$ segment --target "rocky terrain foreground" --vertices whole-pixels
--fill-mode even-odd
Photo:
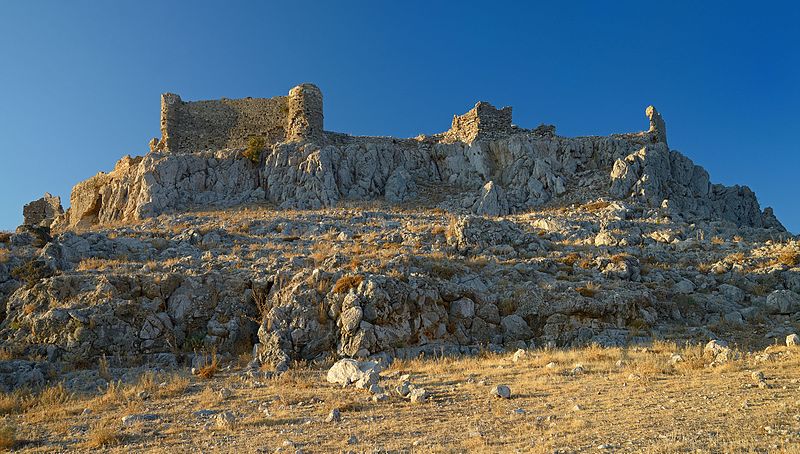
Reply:
[[[121,450],[332,452],[584,451],[601,449],[631,452],[796,450],[800,428],[798,353],[800,322],[800,243],[746,187],[713,185],[704,169],[667,145],[666,124],[654,107],[648,108],[649,130],[603,137],[561,138],[550,125],[527,130],[511,124],[511,111],[480,102],[443,133],[409,139],[349,136],[322,130],[322,94],[306,83],[277,98],[187,102],[170,93],[162,97],[162,136],[144,157],[124,157],[112,172],[99,174],[75,186],[68,211],[50,194],[24,207],[25,225],[0,236],[0,410],[4,415],[4,446],[42,451],[105,448]]]

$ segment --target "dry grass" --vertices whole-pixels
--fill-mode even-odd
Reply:
[[[592,282],[589,282],[584,286],[576,288],[576,290],[581,296],[593,298],[600,289],[600,286]]]
[[[4,248],[0,248],[0,264],[3,264],[9,262],[11,257],[11,253],[10,250]]]
[[[235,376],[215,376],[203,381],[203,389],[191,394],[181,385],[178,393],[159,394],[163,377],[145,374],[134,385],[119,385],[112,391],[114,404],[103,407],[89,405],[95,398],[72,397],[65,401],[62,390],[49,392],[47,418],[39,406],[22,409],[16,437],[37,440],[45,430],[51,441],[67,443],[76,437],[62,428],[83,423],[92,428],[71,446],[120,452],[206,451],[221,436],[219,431],[204,429],[204,424],[171,423],[186,420],[197,409],[229,409],[237,413],[237,426],[225,431],[226,444],[246,453],[264,446],[280,446],[287,438],[314,452],[364,451],[379,446],[387,451],[414,452],[510,452],[596,451],[601,443],[616,446],[615,452],[797,452],[800,442],[794,415],[800,414],[800,402],[795,398],[800,378],[800,356],[785,347],[771,347],[768,361],[743,352],[742,358],[713,368],[699,345],[682,346],[660,341],[645,348],[600,348],[534,350],[515,363],[509,354],[486,353],[473,357],[396,360],[385,373],[381,384],[392,394],[388,402],[373,402],[366,391],[329,384],[324,380],[327,364],[317,367],[302,366],[256,386]],[[163,420],[147,425],[164,436],[125,437],[119,428],[119,417],[134,412],[156,412]],[[411,381],[431,393],[430,402],[414,405],[393,393],[397,375],[411,373]],[[489,391],[495,384],[507,384],[513,392],[510,401],[489,397]],[[125,402],[142,389],[153,393],[145,407]],[[752,370],[763,371],[771,388],[761,389],[749,378]],[[241,389],[241,396],[222,401],[217,390],[224,386]],[[325,417],[332,408],[338,408],[342,414],[341,424],[325,423]],[[670,357],[678,352],[684,359],[672,365]],[[82,416],[79,410],[88,406],[96,411]],[[355,446],[346,444],[352,434],[359,440]],[[571,372],[578,363],[584,368],[580,375]],[[178,381],[197,380],[183,375]]]
[[[800,250],[797,249],[791,246],[786,246],[779,251],[777,257],[769,264],[774,265],[778,264],[787,266],[788,267],[794,267],[800,265]]]
[[[216,350],[212,350],[209,356],[207,363],[203,366],[197,371],[197,376],[201,378],[208,379],[212,378],[218,371],[218,367],[219,365]]]
[[[0,426],[0,449],[5,449],[9,450],[15,447],[17,443],[16,433],[17,431],[16,427],[12,423],[5,421]]]
[[[333,286],[332,291],[333,293],[340,294],[349,292],[349,290],[358,287],[363,281],[363,276],[359,275],[345,275],[340,277]]]
[[[589,212],[594,212],[602,210],[610,206],[610,202],[601,200],[587,203],[582,206],[583,209]]]
[[[87,448],[105,448],[119,444],[123,438],[121,431],[112,423],[105,424],[95,424],[89,431],[83,446]]]
[[[743,252],[736,252],[738,253],[733,253],[726,256],[724,259],[725,262],[737,264],[743,264],[745,260],[746,256]]]
[[[82,259],[76,268],[77,271],[103,271],[124,269],[126,265],[130,263],[128,260],[116,259],[86,258],[87,259]]]

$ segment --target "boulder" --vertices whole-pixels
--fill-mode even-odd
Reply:
[[[508,386],[504,385],[498,385],[493,387],[489,394],[494,397],[506,399],[511,399],[511,390]]]
[[[357,387],[367,389],[372,385],[377,383],[379,379],[379,370],[378,363],[367,361],[362,362],[352,359],[345,358],[338,361],[329,369],[326,378],[328,382],[347,386],[353,384]]]
[[[766,308],[770,313],[775,314],[791,315],[800,311],[800,296],[794,292],[789,290],[776,290],[768,295],[766,299]]]
[[[531,338],[533,334],[526,321],[522,317],[512,314],[502,318],[501,323],[503,331],[504,341],[505,343],[522,340],[527,340]]]

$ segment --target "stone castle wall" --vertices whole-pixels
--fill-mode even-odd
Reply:
[[[489,138],[510,133],[513,129],[512,124],[512,107],[506,107],[498,109],[487,102],[478,102],[474,108],[462,115],[455,115],[452,122],[451,128],[445,135],[450,139],[456,141],[461,141],[467,143],[471,143],[476,140]]]
[[[263,136],[269,145],[289,140],[311,140],[321,137],[323,125],[322,108],[322,94],[315,85],[304,84],[292,89],[289,95],[270,98],[223,99],[188,102],[182,100],[179,95],[168,93],[161,95],[161,127],[162,137],[155,147],[161,150],[175,152],[197,152],[230,148],[245,148],[251,136]]]

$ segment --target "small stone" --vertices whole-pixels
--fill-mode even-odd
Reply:
[[[326,420],[326,422],[332,423],[331,422],[337,423],[341,421],[341,413],[339,409],[335,408],[330,411]]]
[[[411,390],[409,394],[410,401],[414,403],[422,403],[427,400],[429,396],[426,390],[422,388],[416,388]]]
[[[411,391],[412,386],[410,382],[408,380],[404,380],[406,381],[402,381],[396,388],[396,393],[402,397],[407,397]]]
[[[230,411],[225,411],[220,413],[216,417],[216,426],[219,428],[232,428],[236,422],[236,418],[234,414]]]
[[[765,376],[763,372],[761,371],[753,371],[751,375],[754,381],[758,382],[759,381],[765,380]]]
[[[518,349],[514,354],[512,358],[512,361],[516,363],[517,362],[523,359],[527,356],[527,352],[523,349]]]
[[[130,426],[136,423],[141,422],[150,422],[159,420],[161,416],[154,414],[134,414],[132,415],[127,415],[121,418],[123,426]]]
[[[86,408],[82,411],[82,415],[88,415],[92,413],[92,410],[90,408]]]
[[[375,395],[384,393],[384,388],[376,384],[372,384],[371,386],[370,384],[369,391],[370,393]]]
[[[146,391],[141,391],[137,393],[137,398],[144,400],[148,399],[150,396],[150,394]]]
[[[796,346],[800,346],[800,336],[797,336],[799,335],[793,333],[793,334],[788,335],[786,338],[786,345],[790,347]]]
[[[572,370],[571,369],[571,374],[574,375],[580,375],[584,373],[585,371],[585,369],[582,364],[576,364]]]
[[[509,387],[505,385],[498,385],[494,387],[490,390],[490,395],[496,397],[506,399],[511,399],[511,391]]]
[[[544,366],[546,367],[544,368],[551,369],[555,369],[557,366],[558,365],[554,362],[550,362]]]
[[[227,399],[231,397],[233,393],[232,390],[226,387],[222,387],[224,388],[220,389],[219,394],[220,398],[225,399]]]
[[[673,354],[670,358],[670,364],[674,365],[678,363],[683,362],[684,360],[683,356],[679,354]]]
[[[356,444],[358,443],[358,439],[355,435],[351,435],[347,440],[347,444],[352,445]]]
[[[574,411],[581,411],[585,408],[577,403],[573,408]]]

